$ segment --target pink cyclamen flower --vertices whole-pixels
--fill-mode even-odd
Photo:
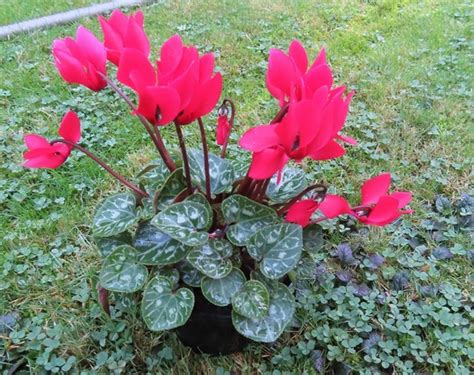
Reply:
[[[23,165],[28,168],[44,168],[53,169],[57,168],[63,164],[69,156],[73,146],[62,143],[55,143],[51,145],[48,140],[41,136],[34,134],[30,134],[23,137],[28,150],[23,154],[25,161]],[[58,131],[59,135],[64,139],[74,144],[78,142],[81,136],[80,122],[76,113],[69,111],[63,118]]]
[[[70,37],[62,39],[56,39],[53,43],[52,50],[55,64],[59,73],[64,80],[69,83],[76,83],[85,86],[94,91],[98,91],[104,88],[107,84],[100,74],[106,75],[106,52],[104,47],[100,41],[87,29],[82,26],[78,26],[75,40]]]
[[[409,192],[400,192],[388,193],[391,181],[391,177],[390,173],[384,173],[366,181],[363,185],[361,190],[362,200],[361,205],[370,207],[370,213],[366,216],[362,215],[355,210],[355,216],[363,223],[376,226],[384,226],[394,221],[404,214],[408,214],[414,212],[411,210],[402,210],[412,199],[412,194]]]
[[[224,145],[229,136],[231,130],[231,126],[228,120],[228,119],[227,115],[219,115],[217,120],[216,137],[216,143],[221,146]]]
[[[343,97],[344,87],[331,92],[326,85],[316,91],[312,99],[291,103],[287,113],[280,123],[259,126],[249,129],[241,138],[239,143],[242,148],[253,152],[249,176],[255,179],[265,179],[280,171],[289,159],[300,162],[306,157],[316,160],[324,160],[336,158],[344,155],[345,150],[335,139],[347,140],[338,134],[344,125],[353,93]]]
[[[139,11],[129,16],[126,15],[119,10],[114,10],[108,20],[101,16],[98,17],[104,36],[104,43],[107,53],[107,59],[114,64],[118,66],[122,52],[124,48],[132,48],[139,51],[148,57],[150,52],[150,44],[147,36],[144,30],[144,20],[143,13]]]
[[[297,39],[290,44],[288,54],[278,49],[271,49],[269,54],[268,67],[266,77],[266,82],[267,88],[272,96],[279,100],[280,107],[291,101],[297,101],[307,99],[311,99],[316,91],[323,86],[331,88],[333,81],[333,74],[327,63],[325,50],[322,48],[317,57],[309,68],[307,53],[304,47]]]
[[[200,56],[195,46],[185,47],[180,37],[176,35],[166,41],[161,48],[160,58],[155,69],[146,56],[136,50],[130,49],[125,49],[120,60],[117,76],[119,81],[135,90],[139,97],[139,104],[137,112],[143,115],[152,122],[159,125],[163,125],[172,121],[182,125],[191,123],[198,118],[208,114],[214,107],[219,99],[222,89],[222,77],[220,73],[213,74],[214,68],[214,56],[210,53]]]

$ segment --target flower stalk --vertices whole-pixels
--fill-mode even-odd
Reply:
[[[190,171],[189,160],[187,154],[184,137],[182,133],[182,131],[180,125],[175,122],[175,127],[178,138],[179,144],[181,151],[185,176],[186,183],[189,194],[192,194],[192,183]]]
[[[206,197],[210,202],[212,197],[211,194],[210,174],[209,167],[209,158],[207,140],[205,129],[205,128],[202,120],[200,116],[197,120],[198,120],[199,127],[201,136],[203,151],[204,164],[205,180]]]
[[[148,194],[132,183],[130,182],[124,177],[114,170],[102,160],[88,150],[81,146],[72,142],[62,139],[57,139],[50,142],[51,145],[54,145],[56,143],[63,143],[81,152],[93,160],[110,174],[122,184],[127,187],[134,191],[135,193],[144,198],[149,196]]]

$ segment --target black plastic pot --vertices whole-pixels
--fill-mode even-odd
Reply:
[[[199,288],[194,288],[195,302],[194,308],[190,318],[187,323],[176,330],[178,336],[180,340],[184,345],[190,347],[194,352],[217,355],[223,355],[242,351],[249,342],[249,340],[237,332],[233,326],[231,316],[231,306],[221,307],[216,306],[207,301]]]

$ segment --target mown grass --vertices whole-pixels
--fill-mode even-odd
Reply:
[[[339,226],[328,226],[327,254],[320,256],[334,272],[341,266],[328,255],[334,244],[344,241],[364,249],[364,253],[382,252],[387,261],[376,274],[375,285],[390,291],[390,278],[400,270],[408,270],[413,277],[405,293],[396,298],[403,303],[420,299],[417,287],[423,283],[448,284],[459,291],[463,305],[472,291],[469,285],[472,262],[461,251],[444,264],[428,260],[419,266],[412,248],[396,241],[410,232],[423,233],[428,254],[439,244],[429,236],[423,220],[433,217],[432,202],[441,193],[453,201],[468,190],[473,147],[472,114],[469,108],[473,80],[470,24],[472,9],[467,1],[249,1],[242,2],[228,1],[164,2],[145,8],[146,27],[155,50],[168,37],[177,32],[202,51],[215,51],[225,82],[225,94],[238,102],[238,132],[269,120],[278,108],[265,89],[264,80],[268,50],[272,47],[286,48],[293,37],[301,40],[313,56],[325,45],[338,82],[357,91],[345,132],[361,141],[358,147],[349,149],[347,157],[333,162],[304,165],[317,181],[323,180],[356,202],[361,181],[385,169],[393,172],[397,189],[414,191],[414,213],[400,230],[370,230],[353,236]],[[315,373],[312,357],[299,346],[308,344],[310,332],[327,321],[318,312],[298,311],[305,325],[272,346],[251,345],[244,353],[222,358],[195,355],[179,344],[173,334],[154,335],[146,332],[141,322],[123,315],[116,321],[107,321],[95,304],[95,287],[100,260],[90,234],[90,223],[96,203],[120,187],[90,161],[76,154],[61,170],[33,171],[21,168],[22,134],[35,131],[52,137],[67,107],[79,112],[84,128],[83,144],[95,150],[125,174],[133,175],[143,162],[156,156],[138,123],[109,89],[96,95],[82,88],[67,86],[57,75],[49,52],[53,39],[73,34],[77,24],[17,36],[0,44],[0,153],[0,292],[0,315],[14,311],[19,314],[18,324],[8,340],[0,334],[5,346],[0,367],[7,369],[25,357],[32,373],[40,372],[58,358],[75,358],[76,369],[102,372],[119,371],[144,373],[146,367],[156,372],[183,374],[240,372],[246,373]],[[333,356],[330,347],[317,336],[315,345],[336,362],[346,363],[356,371],[369,370],[360,349]],[[465,231],[448,231],[445,246],[472,247]],[[422,361],[416,368],[455,374],[457,367],[452,362],[436,365]],[[422,334],[431,355],[444,347],[431,328]],[[188,142],[198,143],[197,129],[186,128]],[[81,22],[99,34],[96,19],[88,19]],[[163,130],[169,145],[176,143],[171,129]],[[31,7],[15,9],[16,16],[27,15]],[[467,364],[464,356],[452,350],[457,361]],[[354,270],[359,280],[366,280],[362,270]],[[17,19],[12,15],[4,14],[0,21]],[[205,122],[212,130],[213,117]],[[124,328],[123,321],[132,322],[130,327]]]

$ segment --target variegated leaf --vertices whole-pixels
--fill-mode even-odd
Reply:
[[[269,291],[270,297],[269,307],[266,315],[261,318],[248,318],[238,314],[235,310],[231,312],[233,324],[237,331],[244,336],[252,340],[259,342],[265,342],[269,343],[277,340],[294,316],[295,306],[294,298],[290,290],[284,284],[278,283]]]
[[[194,295],[192,291],[186,288],[181,288],[173,292],[173,286],[171,280],[166,277],[157,275],[147,284],[143,293],[142,306],[142,316],[148,328],[153,331],[160,331],[169,330],[184,325],[189,318],[192,312],[194,304]]]
[[[232,185],[234,181],[234,171],[230,162],[226,159],[221,158],[214,154],[210,153],[208,154],[209,164],[209,168],[211,191],[213,195],[219,194],[228,190]],[[199,186],[202,191],[205,191],[205,172],[203,151],[196,149],[189,149],[188,154],[191,176],[194,182]]]
[[[157,196],[156,199],[157,209],[162,210],[172,204],[177,195],[181,192],[186,188],[186,184],[182,168],[178,168],[170,174],[159,191],[156,192]]]
[[[124,245],[117,248],[104,260],[99,277],[99,282],[102,287],[108,290],[116,292],[132,293],[142,288],[146,280],[148,273],[147,268],[143,265],[137,263],[137,254],[134,248],[128,245]]]
[[[195,248],[191,250],[187,257],[188,262],[192,264],[194,267],[207,276],[214,279],[218,279],[224,277],[230,273],[232,269],[232,262],[229,258],[232,254],[232,245],[227,241],[223,239],[210,239],[209,242],[201,247]]]
[[[306,251],[311,254],[319,254],[322,249],[324,242],[323,234],[321,226],[316,224],[312,224],[304,228],[303,233],[303,246]]]
[[[212,279],[208,277],[204,277],[201,283],[201,289],[203,294],[206,299],[215,305],[220,306],[224,306],[229,305],[234,294],[237,293],[246,281],[245,276],[242,271],[234,267],[229,274],[223,278],[219,279]]]
[[[100,204],[93,219],[93,225],[92,227],[94,235],[98,237],[107,237],[116,235],[126,230],[137,222],[138,218],[136,207],[136,198],[132,193],[128,192],[114,195],[108,198]]]
[[[264,284],[255,280],[248,280],[243,286],[232,298],[232,306],[234,311],[240,315],[249,318],[262,318],[267,314],[270,300],[269,292]]]
[[[244,196],[238,195],[232,195],[232,196],[224,200],[221,207],[225,222],[231,224],[227,232],[227,238],[234,244],[238,246],[244,246],[250,237],[259,229],[268,225],[275,223],[278,219],[276,212],[270,207],[260,204]]]
[[[302,169],[287,167],[283,171],[279,183],[278,180],[278,176],[276,175],[272,177],[268,186],[266,194],[271,201],[275,203],[285,203],[303,191],[307,186],[306,174]]]
[[[294,224],[285,223],[265,227],[254,234],[249,240],[247,246],[248,253],[255,259],[260,262],[260,270],[262,274],[271,279],[278,279],[294,268],[300,258],[303,244],[301,226]]]
[[[177,265],[182,281],[186,284],[193,287],[200,287],[202,279],[206,276],[192,266],[188,261],[184,260]]]
[[[152,197],[156,191],[162,187],[170,173],[163,160],[157,159],[143,169],[137,176],[140,183],[145,189]]]
[[[212,220],[212,214],[206,206],[200,203],[194,202],[185,202],[187,201],[171,205],[156,215],[151,222],[161,230],[173,238],[189,246],[200,246],[204,244],[208,241],[208,233],[206,232],[210,227]]]
[[[132,241],[132,235],[128,232],[123,232],[117,235],[109,237],[95,237],[94,240],[99,250],[101,256],[105,258],[114,250],[118,247],[124,245],[131,245]]]
[[[138,256],[137,258],[139,263],[149,265],[166,265],[176,263],[185,258],[191,248],[171,237],[167,234],[163,232],[149,222],[143,222],[138,227],[133,242],[134,246],[137,250]]]
[[[153,275],[153,276],[157,276],[157,275],[165,277],[169,279],[172,283],[172,284],[174,288],[178,284],[180,279],[180,275],[179,271],[175,268],[158,268],[160,269],[156,269]]]

